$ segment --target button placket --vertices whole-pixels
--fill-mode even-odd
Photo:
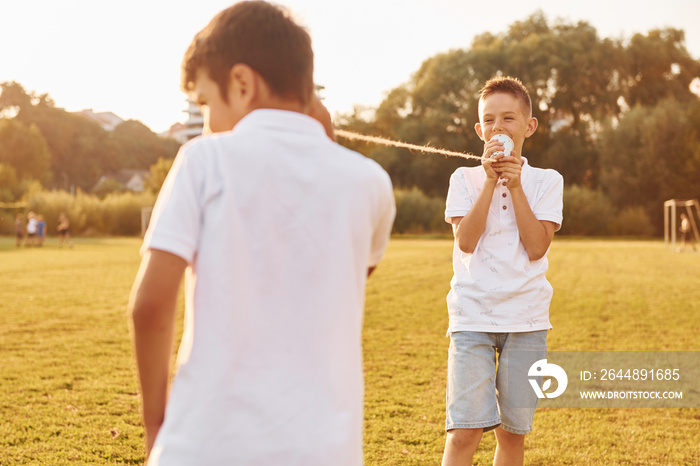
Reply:
[[[508,205],[507,204],[509,203],[508,196],[507,183],[504,181],[498,189],[501,195],[501,209],[502,215],[508,216],[509,214],[507,213],[508,209]]]

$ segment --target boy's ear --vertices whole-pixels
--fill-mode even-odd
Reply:
[[[477,122],[474,127],[477,134],[481,140],[484,140],[483,135],[482,129],[480,123],[481,122]]]
[[[534,133],[538,126],[538,121],[535,117],[531,117],[529,121],[528,122],[527,130],[525,134],[525,138],[529,137]]]
[[[260,91],[257,73],[249,66],[245,64],[239,63],[233,66],[230,71],[228,92],[229,102],[233,99],[249,107],[257,97]]]

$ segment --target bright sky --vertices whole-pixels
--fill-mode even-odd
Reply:
[[[16,80],[30,91],[49,94],[58,106],[73,111],[89,108],[99,111],[112,111],[123,118],[140,120],[156,132],[164,131],[173,123],[184,120],[185,96],[179,89],[179,68],[182,55],[193,37],[217,12],[233,3],[229,0],[122,0],[115,2],[88,0],[22,0],[3,4],[0,32],[0,82]],[[278,0],[290,8],[311,33],[316,58],[315,82],[325,86],[325,102],[331,113],[351,111],[354,104],[376,106],[388,91],[408,80],[426,58],[452,49],[469,47],[474,36],[487,31],[502,33],[511,24],[542,8],[550,22],[560,17],[570,22],[587,21],[596,28],[600,37],[628,38],[636,32],[646,33],[649,29],[669,26],[685,30],[687,48],[694,58],[700,58],[700,3],[696,0],[588,0],[584,3],[553,0],[481,2],[458,0]]]

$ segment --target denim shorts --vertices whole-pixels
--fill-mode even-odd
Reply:
[[[452,332],[449,349],[446,406],[446,430],[465,428],[482,428],[485,432],[494,429],[500,425],[504,430],[517,434],[526,434],[532,431],[532,425],[538,398],[528,383],[513,384],[516,373],[519,377],[526,378],[531,364],[546,357],[547,349],[546,341],[548,330],[531,332],[513,333]]]

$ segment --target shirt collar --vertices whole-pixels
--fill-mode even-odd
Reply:
[[[522,180],[526,177],[529,172],[530,168],[528,161],[526,157],[521,156],[522,163],[521,178]]]
[[[233,130],[234,132],[239,130],[253,128],[268,128],[280,131],[286,131],[296,133],[315,134],[325,134],[325,130],[320,122],[302,113],[292,111],[264,108],[266,109],[257,109],[251,112],[241,119],[236,125]]]

